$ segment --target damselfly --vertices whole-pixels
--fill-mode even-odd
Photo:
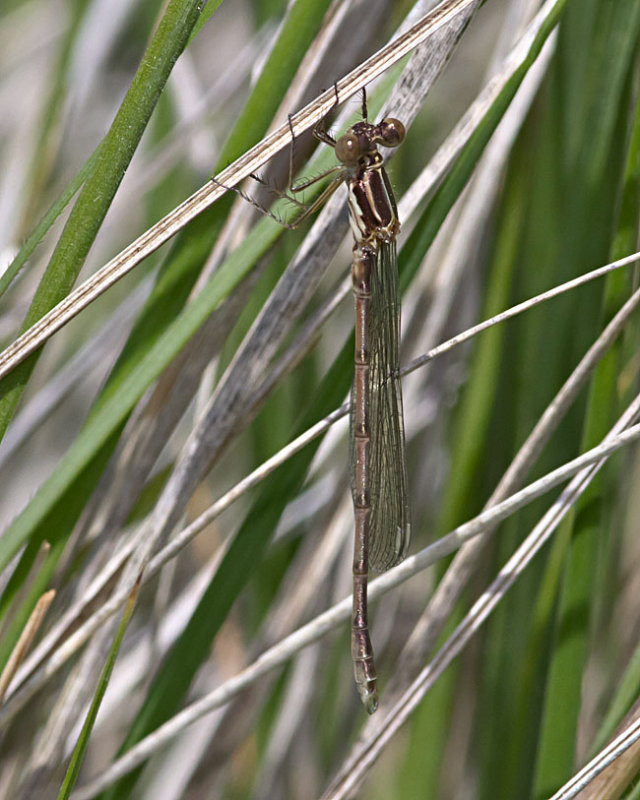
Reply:
[[[355,304],[355,357],[350,420],[350,470],[355,519],[351,645],[355,681],[363,704],[370,714],[377,709],[378,699],[373,651],[368,629],[367,586],[369,568],[379,572],[387,570],[403,559],[410,540],[408,485],[399,362],[400,310],[396,245],[396,238],[400,228],[395,200],[378,146],[396,147],[404,140],[405,126],[396,119],[386,118],[376,125],[367,121],[366,97],[363,92],[362,119],[336,140],[321,124],[313,131],[317,139],[333,147],[340,164],[317,176],[289,187],[292,192],[299,192],[332,174],[331,182],[296,221],[295,226],[317,208],[343,183],[347,185],[349,218],[354,240],[351,274]]]
[[[394,197],[378,146],[396,147],[404,140],[405,130],[401,121],[387,117],[377,124],[367,122],[366,98],[363,93],[363,120],[355,124],[336,140],[320,126],[314,132],[315,136],[333,148],[341,166],[329,171],[337,173],[321,196],[323,200],[342,182],[347,184],[349,217],[354,240],[351,274],[355,304],[355,358],[351,400],[350,431],[350,475],[355,517],[353,572],[353,606],[351,644],[355,681],[362,701],[369,713],[376,711],[378,700],[373,651],[368,629],[367,584],[369,569],[385,571],[400,561],[406,553],[410,537],[408,486],[399,361],[400,312],[396,243],[400,226]],[[291,188],[297,191],[329,174],[325,174]]]

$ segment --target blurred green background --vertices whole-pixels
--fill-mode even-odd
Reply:
[[[348,426],[344,419],[236,501],[159,569],[149,569],[126,614],[126,554],[148,547],[152,556],[246,475],[346,399],[352,377],[352,301],[347,295],[325,313],[348,273],[351,246],[343,207],[320,238],[309,223],[288,231],[228,192],[0,382],[0,616],[0,662],[5,667],[42,593],[57,592],[1,708],[0,797],[71,797],[134,798],[319,798],[354,747],[452,632],[560,492],[556,489],[513,515],[471,551],[466,564],[446,559],[372,604],[371,619],[383,705],[369,723],[353,688],[346,622],[162,745],[136,769],[81,794],[115,760],[189,704],[230,680],[272,645],[350,593],[352,511],[348,488]],[[77,286],[276,126],[383,46],[409,13],[413,22],[436,4],[380,1],[206,2],[189,1],[5,0],[0,11],[0,332],[3,348]],[[388,172],[404,213],[399,258],[403,296],[403,364],[490,315],[637,250],[639,186],[638,46],[640,6],[631,0],[486,0],[463,29],[427,51],[407,90],[419,108]],[[638,465],[633,444],[612,457],[495,610],[367,772],[355,796],[494,800],[549,797],[611,737],[638,697]],[[404,385],[414,553],[481,511],[529,434],[586,352],[638,286],[630,265],[495,327],[407,376]],[[566,410],[556,411],[541,447],[507,489],[508,494],[599,443],[636,395],[639,321],[632,313]],[[580,797],[640,797],[632,749],[611,770],[608,784]],[[404,60],[368,89],[370,115],[401,107]],[[266,186],[249,181],[245,189],[266,206],[288,185],[286,152],[259,171]],[[335,162],[327,147],[311,165],[312,137],[306,133],[294,143],[294,164],[306,178]],[[440,583],[456,588],[441,619],[430,601]],[[498,87],[490,102],[478,103],[490,80]],[[356,118],[358,93],[344,106]],[[296,212],[281,201],[278,216]]]

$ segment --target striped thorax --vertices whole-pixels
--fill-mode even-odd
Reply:
[[[388,241],[396,236],[400,228],[395,201],[383,163],[383,159],[377,148],[379,144],[393,148],[404,140],[405,130],[401,122],[392,118],[387,118],[376,124],[358,122],[336,142],[335,150],[337,158],[343,163],[347,172],[348,202],[350,222],[356,244],[376,250],[379,241]]]

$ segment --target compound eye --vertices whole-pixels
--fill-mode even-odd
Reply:
[[[335,146],[335,153],[337,158],[343,163],[349,165],[357,163],[361,154],[358,139],[354,134],[346,134],[339,138]]]
[[[396,147],[405,139],[405,127],[402,122],[394,118],[385,118],[379,125],[379,129],[383,145],[387,147]]]

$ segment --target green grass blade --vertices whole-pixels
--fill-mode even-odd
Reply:
[[[265,219],[250,238],[228,261],[205,290],[204,295],[186,311],[182,322],[171,325],[185,302],[217,236],[232,199],[226,197],[223,202],[207,210],[182,231],[171,249],[167,262],[108,382],[106,389],[82,432],[49,481],[45,483],[32,503],[7,531],[0,542],[0,562],[11,556],[29,538],[31,545],[19,564],[14,584],[18,584],[29,569],[40,542],[45,537],[64,538],[70,534],[88,496],[96,484],[117,443],[120,431],[134,405],[205,320],[281,233],[282,229]],[[283,89],[306,51],[313,32],[310,22],[320,23],[328,0],[310,5],[308,0],[302,0],[293,20],[287,23],[265,67],[265,72],[275,72],[277,79],[259,79],[245,110],[224,150],[219,163],[231,160],[253,144],[265,132],[268,121],[280,103]],[[0,601],[0,610],[4,612],[13,598],[10,586]],[[7,639],[0,647],[0,661],[11,651],[12,639]],[[30,609],[25,607],[16,619],[16,627],[28,617]],[[300,13],[306,21],[302,31],[298,23]]]
[[[24,216],[29,219],[33,207],[37,206],[39,197],[46,185],[54,163],[53,152],[59,145],[58,127],[63,113],[66,90],[72,58],[88,5],[87,0],[75,0],[70,4],[70,19],[62,39],[58,44],[56,61],[51,72],[52,77],[48,99],[43,110],[42,121],[39,127],[34,156],[30,165]]]
[[[617,687],[606,714],[590,749],[589,758],[594,757],[613,737],[624,716],[628,713],[640,694],[640,645],[632,654],[626,669]]]
[[[68,800],[76,782],[83,762],[97,715],[113,671],[123,638],[134,610],[139,590],[140,584],[138,583],[132,592],[128,600],[102,672],[99,679],[97,687],[81,731],[73,751],[69,765],[58,795],[58,800]]]
[[[74,482],[99,451],[101,446],[118,430],[141,396],[199,328],[207,317],[215,310],[282,230],[271,220],[265,219],[230,257],[203,291],[164,331],[143,359],[117,383],[112,383],[101,397],[81,433],[63,459],[58,468],[38,492],[38,502],[32,502],[7,530],[0,541],[0,565],[5,566],[36,529],[40,527],[59,501],[61,496],[72,488]]]
[[[167,8],[111,127],[100,148],[91,172],[87,177],[26,316],[23,327],[24,331],[66,296],[74,282],[96,237],[126,169],[133,155],[173,66],[183,49],[200,12],[199,0],[170,0]],[[0,382],[0,437],[5,432],[37,360],[37,352]]]
[[[0,278],[0,297],[6,291],[47,233],[64,210],[73,197],[83,184],[86,178],[91,172],[98,151],[96,150],[68,185],[25,241],[16,255]]]
[[[314,342],[303,337],[348,267],[346,251],[326,266],[316,294],[292,315],[270,315],[305,229],[286,235],[271,220],[249,223],[240,248],[193,291],[236,197],[228,193],[149,260],[59,334],[28,388],[30,408],[47,397],[46,372],[96,331],[95,319],[118,331],[117,301],[140,276],[159,265],[155,285],[120,353],[104,350],[47,419],[0,463],[9,527],[0,539],[1,663],[19,634],[37,596],[52,586],[58,591],[40,638],[18,668],[7,699],[12,726],[0,751],[1,784],[19,786],[39,755],[31,752],[71,671],[67,641],[109,594],[110,582],[92,604],[82,594],[99,562],[144,525],[152,537],[168,534],[180,512],[189,520],[298,431],[343,400],[352,377],[352,310],[345,301]],[[335,431],[319,451],[317,441],[218,519],[145,586],[146,603],[136,606],[141,631],[153,632],[152,660],[137,637],[124,637],[118,660],[113,647],[96,692],[97,673],[83,688],[92,705],[59,796],[78,793],[78,770],[96,788],[106,776],[90,775],[116,740],[125,757],[106,769],[113,776],[141,736],[153,752],[140,770],[99,790],[111,799],[161,794],[190,795],[206,786],[223,797],[319,797],[357,736],[370,733],[351,680],[347,625],[233,699],[218,715],[207,716],[154,751],[153,732],[197,693],[251,663],[281,622],[283,612],[314,614],[348,591],[347,528],[354,524],[345,506],[347,448],[330,448]],[[442,339],[498,308],[504,308],[636,248],[640,191],[640,105],[636,105],[639,12],[630,0],[544,0],[551,13],[522,64],[461,149],[452,135],[459,156],[426,202],[400,253],[406,344],[416,354],[435,344],[432,310],[448,309]],[[636,452],[629,448],[605,468],[571,524],[564,525],[511,589],[468,649],[410,719],[356,792],[360,797],[447,797],[463,793],[481,800],[542,799],[607,738],[637,697],[638,678],[632,557],[637,553]],[[231,3],[203,30],[219,3],[207,2],[187,38],[194,45],[172,75],[93,252],[114,252],[189,194],[217,162],[222,167],[262,137],[293,81],[300,58],[322,41],[324,88],[391,33],[404,7],[371,1],[365,17],[326,14],[327,2],[257,0],[249,7]],[[483,505],[522,442],[633,284],[632,269],[540,305],[406,382],[405,405],[415,550]],[[92,16],[78,25],[84,0],[73,0],[70,14],[41,38],[49,7],[16,2],[0,13],[0,95],[18,108],[20,86],[44,64],[31,130],[15,144],[10,127],[0,125],[0,156],[12,156],[0,180],[0,201],[14,187],[26,195],[9,198],[10,208],[38,212],[37,185],[59,197],[0,281],[9,315],[28,303],[30,275],[22,267],[53,221],[97,168],[100,147],[61,195],[75,158],[112,115],[114,89],[122,98],[157,9],[145,3],[113,20],[108,48],[90,50]],[[372,610],[383,706],[419,658],[394,663],[405,643],[430,651],[434,609],[440,643],[547,507],[542,499],[505,522],[457,583],[447,617],[430,595],[446,564],[388,596]],[[470,24],[390,167],[391,184],[407,185],[431,152],[446,153],[442,139],[478,96],[479,78],[511,47],[531,18],[518,0],[486,4]],[[534,480],[596,440],[637,390],[639,323],[632,321],[572,408],[563,416],[532,469]],[[495,137],[505,165],[497,193],[482,194],[472,258],[465,262],[462,282],[424,256],[445,221],[451,248],[468,247],[467,205],[455,210],[496,127],[545,43],[545,73],[513,145]],[[120,709],[102,701],[105,726],[92,724],[106,684],[119,682],[131,663],[135,682]],[[68,48],[97,55],[87,74],[95,83],[90,108],[73,104],[88,82],[67,66]],[[47,169],[39,167],[61,108],[73,110],[73,121]],[[400,65],[395,64],[368,95],[370,120]],[[246,337],[257,317],[278,318],[278,336]],[[10,253],[24,237],[25,219],[10,228],[0,220]],[[220,79],[243,52],[253,53],[232,77],[233,93]],[[209,582],[210,557],[222,540],[229,548]],[[331,148],[321,148],[306,177],[332,160]],[[17,59],[11,52],[13,31],[30,31]],[[257,52],[281,18],[268,58]],[[60,716],[61,742],[77,735]],[[430,77],[440,44],[428,44]],[[390,104],[403,106],[404,94],[395,90]]]
[[[508,81],[472,135],[440,187],[423,212],[412,233],[402,250],[402,264],[401,285],[404,289],[415,273],[441,225],[469,179],[479,158],[530,68],[535,61],[546,41],[560,19],[566,4],[566,0],[558,0],[532,42],[529,53]]]
[[[280,467],[263,485],[245,520],[191,618],[160,668],[147,695],[145,701],[120,751],[125,751],[175,713],[180,706],[197,670],[210,651],[211,644],[234,602],[259,564],[284,509],[288,503],[301,489],[310,463],[321,442],[317,439]],[[351,339],[343,348],[315,395],[296,433],[300,433],[330,412],[340,403],[349,386],[353,346]],[[111,800],[130,796],[142,768],[139,768],[102,795],[103,800]]]
[[[255,518],[250,515],[251,524],[247,524],[239,535],[238,556],[228,555],[220,572],[228,577],[216,576],[207,595],[207,602],[192,618],[179,649],[163,666],[160,676],[126,742],[123,749],[132,745],[164,720],[171,709],[175,709],[191,681],[188,674],[186,681],[178,675],[184,667],[186,649],[194,655],[194,663],[189,673],[193,674],[201,658],[208,652],[211,641],[228,610],[226,601],[221,612],[215,610],[214,601],[224,597],[224,589],[232,580],[235,585],[228,602],[233,602],[245,580],[244,576],[238,576],[238,564],[257,561],[272,529],[268,525],[263,529],[258,521],[267,518],[274,524],[285,505],[278,504],[277,514],[272,521],[261,504]],[[464,187],[480,154],[526,72],[524,71],[511,84],[491,110],[481,132],[465,150],[447,182],[423,216],[435,217],[436,222],[430,222],[429,229],[434,235],[449,209]],[[402,252],[401,263],[403,285],[408,283],[430,242],[429,237],[415,234],[406,245],[410,254],[409,268]],[[553,26],[550,24],[534,43],[530,55],[532,63]],[[296,494],[269,487],[265,495],[289,499]],[[208,631],[201,647],[194,647],[194,638],[204,630]],[[108,797],[121,796],[125,785],[120,785]],[[343,352],[340,358],[350,362],[350,352]],[[250,533],[261,540],[252,542],[249,538]],[[293,474],[302,471],[296,464]],[[346,391],[346,385],[342,385],[341,392]],[[236,565],[236,559],[245,559]],[[128,791],[133,784],[126,784]],[[559,2],[558,11],[563,6]]]
[[[583,674],[589,652],[591,638],[604,595],[598,588],[603,579],[602,566],[610,562],[606,520],[611,500],[606,475],[601,473],[584,494],[560,534],[569,544],[557,616],[554,647],[547,684],[536,781],[538,794],[543,795],[564,782],[573,773]],[[594,81],[593,125],[594,137],[584,144],[586,162],[589,166],[583,191],[597,210],[600,206],[600,199],[628,126],[620,120],[620,109],[627,105],[621,100],[629,90],[628,74],[633,68],[636,38],[640,29],[640,10],[635,3],[621,3],[614,9],[602,10],[598,33],[591,46],[607,52],[614,47],[618,57],[612,61],[606,55],[600,73]],[[616,376],[621,366],[621,342],[612,348],[596,369],[590,386],[581,449],[593,447],[608,430],[618,414]],[[603,302],[602,324],[606,324],[628,296],[628,280],[622,275],[608,279]],[[621,255],[613,241],[609,251],[612,259]],[[634,163],[637,155],[633,150],[628,157],[628,163]]]

